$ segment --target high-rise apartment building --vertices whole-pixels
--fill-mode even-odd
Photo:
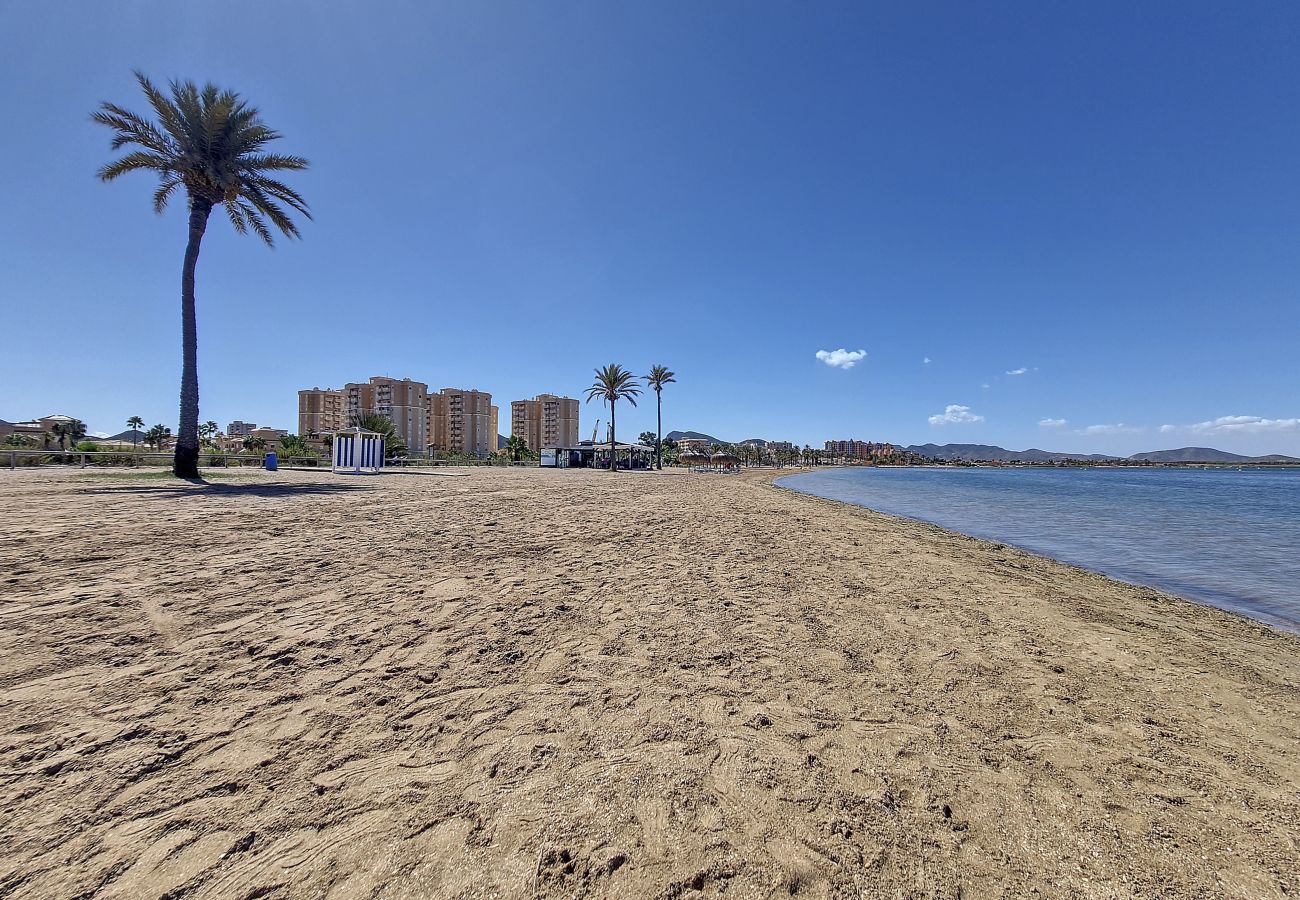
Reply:
[[[316,434],[334,433],[348,426],[347,406],[343,390],[313,388],[299,391],[298,433],[301,437]]]
[[[256,423],[247,423],[240,420],[236,420],[227,424],[225,433],[229,437],[237,437],[241,438],[250,436],[253,430],[257,428]]]
[[[539,452],[542,448],[577,447],[579,438],[579,403],[575,399],[548,394],[541,394],[531,400],[518,400],[511,403],[511,435],[523,438],[532,452]]]
[[[887,443],[875,443],[868,441],[846,440],[827,440],[824,445],[826,452],[837,456],[849,458],[868,459],[892,456],[896,452],[894,445]]]
[[[378,415],[389,419],[394,425],[395,431],[412,454],[423,454],[428,446],[428,425],[429,397],[427,385],[407,378],[399,379],[375,376],[366,383],[348,383],[343,390],[345,422],[350,422],[353,416]]]
[[[444,388],[438,393],[429,395],[427,414],[427,428],[430,449],[453,453],[484,457],[497,450],[498,408],[492,404],[491,393],[457,388]]]

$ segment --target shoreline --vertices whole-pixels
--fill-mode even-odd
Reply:
[[[779,480],[814,473],[800,472],[789,475],[777,475],[771,479],[772,487],[804,496],[866,510],[881,516],[931,526],[944,532],[984,543],[995,547],[1008,546],[1028,554],[1080,571],[1106,578],[1127,586],[1159,592],[1179,601],[1229,614],[1257,625],[1261,625],[1287,635],[1300,638],[1300,623],[1287,620],[1274,620],[1259,618],[1239,609],[1190,596],[1170,585],[1128,578],[1121,574],[1070,561],[1010,540],[975,535],[925,519],[879,509],[852,501],[826,497],[779,484]],[[853,468],[838,466],[816,470],[825,471]]]
[[[260,894],[367,896],[380,889],[438,897],[891,896],[919,891],[942,896],[1284,896],[1300,864],[1293,823],[1300,819],[1300,640],[1264,625],[1019,550],[771,484],[783,471],[722,476],[523,470],[466,471],[461,478],[354,478],[288,470],[208,485],[34,472],[0,478],[0,499],[19,514],[0,530],[4,601],[0,612],[0,803],[13,814],[0,827],[0,891],[36,896],[183,894],[192,899]]]

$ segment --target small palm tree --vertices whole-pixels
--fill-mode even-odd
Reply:
[[[267,172],[304,170],[309,164],[301,157],[264,152],[268,144],[282,137],[261,121],[259,112],[234,93],[206,83],[201,89],[192,81],[171,81],[168,97],[138,71],[134,74],[156,117],[156,122],[106,101],[91,118],[113,130],[112,149],[137,148],[98,170],[100,180],[110,181],[132,171],[155,172],[160,182],[152,198],[155,212],[162,213],[175,190],[184,187],[189,205],[188,240],[182,272],[182,365],[179,436],[175,447],[174,474],[181,478],[197,478],[199,449],[198,426],[199,402],[194,278],[201,245],[211,211],[221,204],[237,234],[252,231],[269,246],[273,245],[271,226],[287,237],[299,237],[298,229],[285,207],[311,219],[305,200],[292,188],[269,176]]]
[[[264,449],[266,445],[266,440],[260,437],[248,436],[244,438],[242,443],[245,450],[251,452],[258,452]]]
[[[403,456],[408,452],[404,441],[397,431],[395,425],[389,418],[375,414],[353,414],[350,421],[352,427],[381,434],[384,438],[386,456]]]
[[[675,374],[664,366],[656,365],[651,368],[650,374],[643,378],[656,393],[657,407],[656,455],[656,468],[662,471],[662,390],[667,384],[675,383]]]
[[[310,449],[302,438],[297,435],[290,434],[280,438],[279,442],[281,454],[286,458],[305,457],[313,455]]]
[[[610,453],[610,472],[616,471],[615,405],[618,400],[623,399],[636,406],[635,397],[641,393],[634,375],[617,364],[609,364],[603,368],[595,370],[596,380],[586,392],[587,402],[599,398],[610,405],[610,427],[609,431]]]
[[[51,429],[52,434],[58,439],[60,450],[66,450],[69,442],[74,446],[86,436],[86,425],[78,419],[72,419],[68,421],[56,423]]]
[[[209,420],[200,427],[200,434],[205,441],[209,443],[214,443],[215,436],[219,433],[219,426],[214,420]]]
[[[66,433],[70,441],[74,446],[83,440],[86,436],[87,432],[87,428],[84,422],[74,418],[65,424]]]
[[[146,422],[138,415],[129,418],[126,423],[132,432],[133,449],[138,448],[138,440]]]
[[[156,449],[161,450],[165,444],[167,438],[171,433],[171,429],[161,424],[155,424],[145,435],[145,441]]]
[[[506,441],[505,448],[511,460],[517,463],[528,451],[527,441],[522,437],[518,435],[511,435]]]

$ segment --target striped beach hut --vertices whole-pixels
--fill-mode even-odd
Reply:
[[[332,472],[339,474],[377,474],[384,464],[385,450],[385,440],[382,434],[358,428],[336,432],[333,442],[333,459]]]

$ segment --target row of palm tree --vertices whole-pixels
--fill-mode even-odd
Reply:
[[[75,418],[64,422],[56,422],[49,431],[52,438],[58,441],[60,451],[67,450],[69,442],[73,447],[86,437],[87,430],[84,422]]]
[[[636,397],[642,394],[635,375],[618,364],[611,364],[595,370],[595,381],[586,391],[587,402],[598,398],[609,405],[610,411],[609,441],[610,445],[610,471],[616,471],[616,403],[620,400],[625,400],[636,407]],[[649,374],[641,377],[657,394],[656,467],[662,470],[662,391],[665,386],[676,381],[674,373],[664,366],[654,365]]]
[[[172,437],[172,432],[171,428],[160,424],[156,424],[149,429],[144,435],[144,440],[146,444],[152,446],[157,450],[161,450]]]

